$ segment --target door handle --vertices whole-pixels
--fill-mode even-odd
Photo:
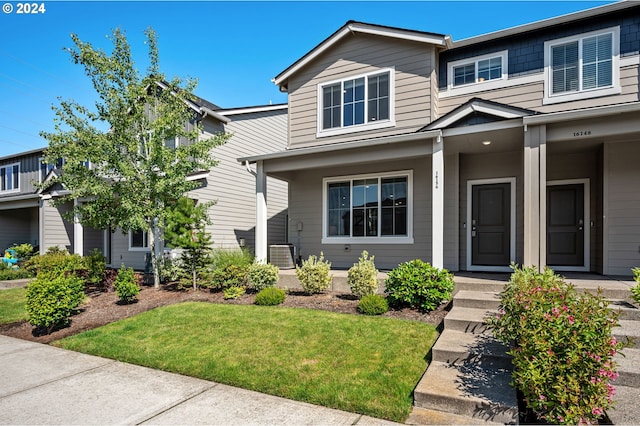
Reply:
[[[578,223],[578,230],[581,231],[583,230],[584,226],[584,222],[581,218]]]

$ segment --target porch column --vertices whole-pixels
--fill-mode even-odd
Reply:
[[[542,220],[546,221],[546,128],[543,124],[539,126],[526,126],[524,134],[524,180],[523,184],[524,194],[524,241],[523,266],[535,266],[539,270],[543,269],[546,256],[545,232],[546,226]]]
[[[444,162],[442,136],[438,136],[432,140],[432,261],[432,265],[438,268],[444,268],[444,176]]]
[[[74,254],[79,254],[81,257],[83,254],[83,227],[79,219],[79,216],[74,211],[73,232],[73,248]],[[74,201],[74,210],[78,206],[79,202],[76,198]]]
[[[255,239],[255,257],[257,262],[267,263],[267,227],[266,178],[266,174],[264,171],[263,161],[257,161],[256,166],[256,216]]]

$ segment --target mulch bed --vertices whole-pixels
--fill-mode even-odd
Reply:
[[[49,334],[41,335],[37,333],[33,326],[26,321],[16,323],[0,325],[0,334],[41,343],[47,343],[92,329],[159,307],[187,301],[200,301],[204,302],[248,305],[254,303],[255,294],[248,293],[235,300],[224,300],[222,292],[212,292],[208,290],[177,290],[173,285],[163,285],[157,290],[151,286],[143,286],[136,302],[128,305],[119,304],[115,292],[90,292],[88,302],[81,306],[78,313],[72,316],[70,324]],[[288,307],[318,309],[340,313],[360,315],[357,311],[358,300],[349,294],[327,293],[308,295],[302,292],[290,291],[282,305]],[[381,316],[424,322],[440,327],[450,305],[444,304],[434,311],[425,313],[410,309],[391,310]]]

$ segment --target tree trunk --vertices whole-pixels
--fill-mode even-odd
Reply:
[[[159,261],[161,254],[160,232],[158,224],[158,219],[154,218],[151,225],[153,235],[151,247],[151,251],[152,267],[154,279],[154,288],[159,290],[160,284]]]

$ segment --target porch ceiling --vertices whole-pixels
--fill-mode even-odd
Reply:
[[[522,149],[524,141],[524,132],[523,127],[513,127],[515,128],[502,129],[453,135],[449,136],[445,131],[444,138],[444,151],[445,155],[452,154],[476,154],[502,152],[520,150]],[[483,144],[483,142],[490,142],[490,144]]]

